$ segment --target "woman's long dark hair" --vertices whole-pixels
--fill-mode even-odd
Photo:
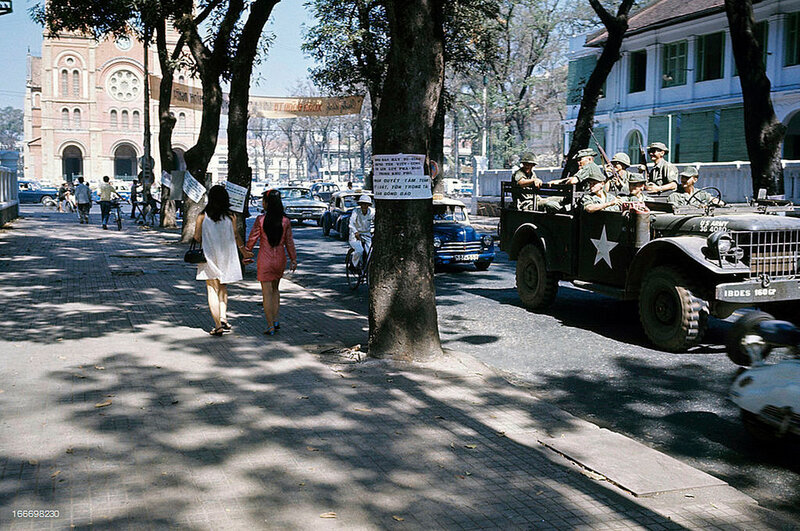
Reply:
[[[207,194],[208,200],[207,204],[203,212],[211,219],[215,222],[218,222],[224,215],[229,217],[233,214],[230,209],[230,202],[228,193],[224,186],[220,185],[216,185],[211,187]]]
[[[284,208],[281,200],[280,191],[273,189],[266,191],[263,195],[263,200],[265,204],[265,213],[263,221],[263,230],[271,247],[278,246],[283,235],[283,228]]]

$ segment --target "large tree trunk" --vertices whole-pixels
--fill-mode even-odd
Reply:
[[[254,61],[258,51],[258,46],[264,26],[278,0],[257,0],[251,6],[250,13],[241,34],[231,68],[232,74],[229,101],[228,128],[228,181],[249,189],[252,178],[252,172],[248,165],[247,137],[249,118],[248,110],[250,85]],[[237,230],[245,241],[247,204],[242,216],[237,216]]]
[[[607,38],[597,63],[584,88],[582,99],[566,163],[563,170],[562,177],[575,173],[577,169],[575,156],[579,150],[589,146],[596,108],[604,84],[609,74],[620,55],[621,44],[628,27],[628,15],[634,0],[623,0],[615,17],[608,13],[597,0],[589,0],[594,10],[599,16],[607,31]]]
[[[432,206],[431,200],[377,200],[373,258],[370,265],[369,348],[370,356],[412,360],[426,359],[441,353],[435,298],[433,250]],[[387,0],[386,7],[390,26],[391,46],[388,70],[373,141],[375,154],[407,153],[412,154],[428,154],[432,128],[444,81],[443,0]]]
[[[162,171],[170,172],[177,168],[174,152],[172,148],[172,134],[177,121],[170,111],[172,87],[174,76],[174,67],[167,49],[166,34],[166,21],[162,20],[156,29],[156,42],[159,61],[162,77],[159,90],[159,135],[158,139],[159,153]],[[161,191],[161,226],[165,228],[177,228],[175,201],[170,199],[170,189],[162,184]],[[176,46],[176,50],[171,57],[176,58],[183,46],[184,41],[181,37]]]
[[[745,136],[750,161],[754,193],[764,187],[771,196],[784,196],[783,168],[781,162],[781,144],[786,132],[786,127],[777,119],[771,99],[771,84],[766,72],[761,48],[754,34],[755,22],[751,0],[724,0],[729,23],[733,50],[743,95]]]

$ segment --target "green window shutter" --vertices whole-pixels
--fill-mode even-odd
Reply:
[[[787,15],[785,22],[785,29],[784,66],[791,66],[800,64],[800,12],[795,12]]]
[[[668,118],[665,116],[651,116],[648,125],[648,144],[657,141],[661,141],[666,144],[668,137]]]
[[[570,62],[568,66],[568,72],[567,105],[574,105],[580,104],[583,94],[583,89],[588,79],[593,71],[597,61],[597,56],[586,56]]]
[[[748,156],[745,135],[744,113],[742,107],[721,109],[719,132],[719,161],[724,162],[739,160],[748,160]]]
[[[682,114],[681,119],[680,141],[681,145],[680,157],[682,161],[689,162],[713,162],[714,128],[714,111],[709,112],[702,112],[687,114]]]

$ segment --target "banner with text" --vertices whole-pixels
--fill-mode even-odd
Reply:
[[[375,199],[391,199],[395,200],[426,199],[432,198],[431,185],[431,180],[429,176],[424,174],[425,155],[405,154],[394,154],[390,155],[373,155],[373,190]]]
[[[352,114],[360,114],[363,105],[364,95],[339,97],[293,97],[289,98],[254,96],[250,96],[248,110],[251,117],[259,117],[271,119],[284,118],[293,118],[305,116],[336,116]],[[202,111],[203,105],[203,93],[202,88],[174,82],[172,83],[171,106]],[[152,94],[156,99],[160,91],[160,78],[156,76],[150,76],[149,81]],[[228,114],[228,94],[223,94],[222,114]]]
[[[229,195],[230,205],[230,209],[235,212],[242,213],[244,212],[244,205],[247,192],[247,188],[241,186],[225,180],[224,185]]]
[[[199,182],[187,171],[184,173],[183,190],[186,194],[193,202],[198,203],[202,200],[203,196],[206,192],[206,188]]]

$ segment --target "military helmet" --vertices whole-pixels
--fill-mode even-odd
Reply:
[[[664,153],[670,152],[668,148],[664,143],[660,142],[653,142],[648,145],[647,149],[648,153],[649,151],[658,150],[666,152]]]
[[[680,174],[681,177],[685,177],[689,178],[694,177],[698,177],[699,175],[698,169],[694,166],[688,166],[687,168],[683,170]]]
[[[628,180],[629,184],[641,184],[646,183],[647,179],[646,178],[643,174],[637,173],[631,173]]]
[[[597,154],[593,149],[589,148],[585,148],[580,150],[576,153],[575,158],[580,159],[587,156],[595,157]]]
[[[583,168],[576,174],[581,182],[590,180],[600,182],[604,182],[608,179],[605,174],[598,165],[594,164],[589,164]]]
[[[536,165],[536,156],[531,152],[526,152],[522,154],[520,159],[520,163],[530,163]]]
[[[617,162],[623,164],[627,169],[631,164],[630,157],[626,153],[620,152],[621,153],[616,153],[613,157],[610,162],[612,163]]]

